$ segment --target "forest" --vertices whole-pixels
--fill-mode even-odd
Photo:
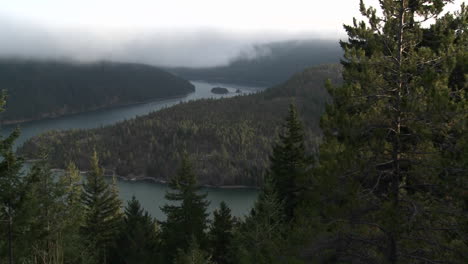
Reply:
[[[306,127],[308,138],[308,147],[311,151],[320,136],[319,119],[325,108],[325,104],[329,97],[325,88],[325,80],[329,79],[336,83],[340,81],[341,69],[340,65],[326,65],[311,68],[292,77],[288,82],[253,95],[238,96],[231,98],[198,100],[180,104],[166,109],[109,126],[90,130],[52,131],[29,140],[18,151],[27,159],[36,159],[41,149],[46,148],[51,166],[64,169],[69,161],[73,161],[83,170],[89,170],[89,157],[95,149],[100,155],[102,164],[111,175],[114,171],[117,175],[130,178],[149,177],[161,181],[166,181],[176,172],[182,150],[187,150],[191,159],[197,161],[194,165],[201,184],[214,186],[229,185],[260,186],[262,176],[266,167],[271,146],[277,139],[276,134],[280,129],[279,125],[287,110],[288,104],[295,101],[302,114],[307,117]]]
[[[82,63],[17,59],[8,59],[2,58],[0,62],[0,85],[5,91],[8,97],[6,111],[1,114],[0,119],[2,123],[13,123],[30,120],[55,117],[63,115],[88,111],[119,105],[142,102],[150,99],[183,96],[194,91],[193,85],[182,79],[155,67],[137,64],[104,62],[96,63]]]
[[[326,106],[319,120],[309,113],[315,104],[313,100],[287,97],[279,114],[279,121],[268,123],[268,130],[274,130],[277,140],[270,142],[269,151],[265,156],[266,168],[262,175],[260,193],[251,211],[244,218],[234,218],[224,202],[212,215],[207,213],[208,200],[200,190],[199,173],[200,160],[195,158],[189,142],[162,155],[178,152],[177,171],[168,178],[167,204],[161,208],[167,219],[155,219],[144,210],[136,199],[121,204],[115,182],[107,184],[104,178],[105,153],[100,145],[87,154],[88,171],[84,180],[79,172],[81,166],[68,159],[65,173],[53,175],[47,145],[59,145],[60,135],[44,137],[51,141],[37,151],[38,159],[29,171],[23,170],[24,158],[12,149],[19,130],[0,140],[0,226],[0,263],[39,263],[44,264],[75,263],[104,264],[109,263],[242,264],[301,263],[336,264],[464,264],[468,262],[468,85],[468,10],[463,3],[458,12],[441,14],[447,1],[431,0],[379,1],[381,12],[360,2],[360,11],[365,20],[344,26],[349,38],[339,43],[344,51],[341,72],[341,82],[325,81],[324,98],[316,99]],[[328,72],[315,69],[297,75],[289,83],[293,89],[274,88],[252,97],[238,97],[228,100],[282,100],[277,96],[299,94],[307,73]],[[211,101],[190,102],[172,109],[203,106]],[[315,127],[306,124],[315,122],[320,141],[309,142]],[[102,140],[96,130],[90,130],[94,143]],[[171,108],[151,115],[157,121],[159,113],[171,113]],[[142,117],[123,123],[130,125],[146,118]],[[109,130],[107,137],[118,126],[103,128]],[[132,134],[127,133],[123,140],[131,140]],[[85,134],[86,130],[66,133]],[[234,119],[239,112],[231,111]]]

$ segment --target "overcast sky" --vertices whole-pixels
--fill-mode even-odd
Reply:
[[[0,55],[15,55],[48,58],[66,57],[81,60],[106,59],[136,61],[161,65],[178,66],[206,66],[224,64],[242,50],[249,49],[251,44],[293,39],[318,38],[337,39],[344,36],[343,23],[351,23],[353,17],[357,17],[359,0],[291,0],[287,1],[269,0],[122,0],[4,0],[0,5]],[[366,3],[375,4],[378,0],[367,0]],[[458,6],[464,0],[457,0]]]

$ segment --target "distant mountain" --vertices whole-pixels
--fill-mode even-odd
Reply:
[[[172,68],[167,70],[189,80],[202,80],[214,82],[244,84],[268,86],[280,84],[285,81],[295,73],[301,71],[306,68],[316,65],[332,63],[338,63],[342,55],[342,50],[339,46],[338,41],[320,40],[302,40],[298,41],[279,42],[255,46],[253,50],[241,54],[226,66],[203,68]]]
[[[6,111],[0,115],[1,123],[11,123],[44,118],[54,117],[119,105],[146,101],[151,99],[181,96],[194,91],[194,86],[186,80],[152,66],[138,64],[105,62],[89,64],[77,64],[53,61],[37,61],[6,59],[0,59],[0,89],[6,89],[8,96]]]
[[[271,146],[281,128],[280,124],[287,113],[288,103],[295,102],[306,126],[308,148],[312,149],[320,138],[319,119],[325,108],[325,104],[329,97],[324,86],[325,80],[330,79],[335,83],[341,81],[341,65],[327,65],[311,68],[294,76],[284,84],[270,88],[260,93],[223,99],[208,99],[188,102],[143,116],[106,127],[88,130],[54,131],[32,138],[18,151],[27,158],[35,158],[42,146],[46,146],[50,150],[49,159],[54,167],[64,168],[68,161],[75,161],[82,170],[89,170],[89,158],[94,148],[99,152],[103,167],[119,175],[131,178],[149,177],[163,182],[175,173],[182,151],[187,150],[193,160],[200,182],[207,185],[242,185],[257,186],[261,181],[261,176],[267,164]]]

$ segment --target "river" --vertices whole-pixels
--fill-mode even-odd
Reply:
[[[239,89],[244,94],[249,94],[262,90],[262,87],[251,87],[228,84],[216,83],[210,83],[199,81],[190,81],[195,87],[195,92],[182,97],[162,100],[157,100],[144,103],[125,106],[115,107],[108,109],[65,116],[53,119],[48,119],[28,122],[17,125],[9,125],[1,127],[1,136],[7,135],[16,127],[21,128],[21,134],[16,142],[16,146],[23,144],[27,139],[44,132],[52,130],[81,129],[89,129],[114,124],[121,121],[143,115],[187,101],[205,98],[218,98],[240,95],[234,92]],[[164,196],[167,189],[166,185],[150,182],[134,182],[118,180],[118,185],[121,199],[126,203],[133,195],[137,198],[145,209],[152,215],[161,220],[165,218],[159,208],[166,203]],[[228,204],[232,211],[233,215],[241,217],[247,213],[252,206],[257,196],[257,191],[254,189],[232,189],[202,188],[202,192],[208,193],[208,200],[211,202],[209,208],[209,212],[218,207],[220,202],[224,201]],[[218,86],[227,88],[231,93],[222,95],[211,93],[211,88]]]

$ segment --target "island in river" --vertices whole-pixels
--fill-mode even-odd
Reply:
[[[227,88],[221,87],[215,87],[211,89],[211,92],[215,94],[225,94],[229,93],[229,90]]]
[[[249,186],[256,187],[261,184],[264,172],[269,163],[268,157],[271,153],[271,147],[275,142],[290,103],[295,101],[305,125],[307,147],[311,152],[321,137],[319,121],[329,97],[325,87],[325,80],[330,79],[333,83],[341,80],[341,67],[337,65],[325,65],[311,68],[296,75],[284,84],[270,88],[262,92],[251,95],[238,96],[234,93],[219,96],[232,97],[215,100],[207,99],[187,102],[110,126],[87,130],[54,131],[30,139],[19,151],[28,158],[34,158],[43,144],[49,147],[49,158],[54,168],[64,168],[68,160],[74,161],[83,170],[89,170],[89,158],[95,148],[98,152],[103,166],[118,175],[130,178],[137,176],[152,177],[159,181],[167,181],[169,177],[175,174],[183,151],[187,151],[194,163],[199,182],[204,185],[219,186]],[[214,96],[210,91],[212,85],[207,91]]]

